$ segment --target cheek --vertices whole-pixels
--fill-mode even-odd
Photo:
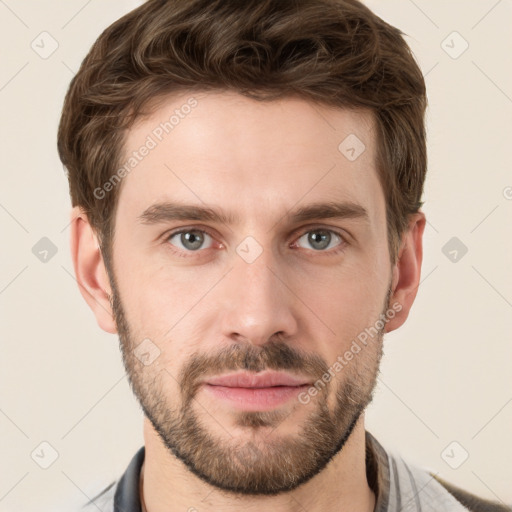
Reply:
[[[147,335],[151,334],[157,338],[161,337],[180,321],[214,282],[215,276],[191,268],[165,266],[162,262],[153,261],[149,258],[139,257],[134,256],[119,258],[118,283],[126,314],[131,326],[144,329]]]
[[[329,359],[335,359],[338,354],[343,352],[358,335],[367,328],[374,325],[382,311],[387,291],[387,284],[383,274],[377,275],[376,271],[370,270],[366,267],[346,266],[335,272],[318,272],[310,274],[306,280],[303,273],[294,290],[316,317],[306,323],[311,324],[319,319],[323,325],[322,331],[326,333],[326,350],[329,354]]]
[[[219,278],[211,272],[202,272],[195,269],[153,267],[132,263],[130,270],[121,275],[126,276],[119,285],[126,317],[131,330],[134,346],[148,338],[159,347],[160,355],[150,370],[159,372],[163,382],[170,379],[166,387],[173,387],[178,379],[180,370],[193,354],[204,352],[204,344],[209,335],[201,327],[202,323],[198,317],[209,301],[208,290],[213,287]]]

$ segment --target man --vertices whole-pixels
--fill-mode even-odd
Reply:
[[[108,27],[95,43],[72,82],[65,101],[58,136],[59,155],[68,172],[73,207],[71,245],[74,267],[81,291],[103,330],[118,334],[124,363],[134,392],[144,410],[144,445],[134,457],[124,475],[92,500],[85,509],[157,512],[175,510],[350,511],[354,512],[503,510],[507,508],[477,497],[389,454],[364,427],[364,412],[373,397],[385,333],[399,328],[406,320],[419,287],[425,214],[420,211],[426,165],[424,118],[426,99],[424,79],[401,34],[355,0],[150,0]]]

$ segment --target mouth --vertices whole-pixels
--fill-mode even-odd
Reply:
[[[203,388],[216,399],[224,401],[238,409],[249,411],[261,411],[270,410],[283,405],[311,386],[311,380],[282,372],[264,372],[260,373],[239,372],[231,374],[207,378],[203,383]]]

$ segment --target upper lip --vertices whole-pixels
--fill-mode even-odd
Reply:
[[[218,376],[210,377],[204,380],[205,384],[230,387],[251,388],[261,388],[277,386],[301,386],[311,383],[308,379],[281,372],[271,371],[260,372],[262,373],[239,372]]]

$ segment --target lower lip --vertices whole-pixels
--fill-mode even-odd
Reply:
[[[258,411],[269,410],[284,404],[308,388],[310,385],[296,386],[278,386],[263,388],[238,388],[205,384],[204,387],[207,391],[216,397],[228,401],[238,408],[249,411]]]

